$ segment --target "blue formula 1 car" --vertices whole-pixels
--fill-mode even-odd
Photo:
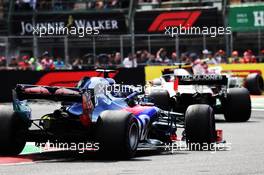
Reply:
[[[161,110],[148,101],[146,96],[135,91],[122,95],[105,90],[113,85],[114,80],[109,78],[95,77],[86,77],[81,80],[78,85],[74,88],[41,86],[18,84],[13,91],[13,109],[2,107],[0,110],[0,155],[18,155],[23,149],[26,142],[32,142],[41,143],[45,142],[68,143],[79,143],[83,142],[98,143],[99,151],[115,157],[129,158],[133,157],[136,151],[141,144],[160,144],[171,143],[175,137],[177,128],[183,128],[182,137],[188,143],[195,143],[199,144],[212,143],[216,142],[216,133],[213,109],[208,105],[199,104],[189,106],[185,113],[178,113]],[[57,101],[61,101],[61,107],[53,112],[37,118],[31,115],[31,110],[27,102],[29,99],[43,99]]]

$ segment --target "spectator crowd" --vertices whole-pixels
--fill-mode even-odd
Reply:
[[[27,11],[35,9],[40,10],[52,10],[56,11],[71,10],[76,10],[95,9],[104,9],[123,8],[127,8],[129,3],[129,0],[98,0],[80,1],[68,0],[70,1],[60,0],[16,0],[15,3],[15,10],[20,11]]]
[[[7,61],[5,57],[3,56],[0,57],[0,69],[23,70],[37,70],[35,71],[46,70],[65,69],[65,65],[64,62],[61,57],[58,57],[55,59],[49,55],[50,54],[46,51],[45,51],[40,58],[38,58],[30,57],[29,55],[25,55],[20,58],[18,57],[12,57],[9,63]]]
[[[207,64],[213,64],[215,65],[223,63],[241,64],[254,63],[259,63],[264,62],[264,48],[261,52],[261,55],[258,57],[255,56],[252,50],[246,50],[240,53],[236,50],[232,51],[231,57],[227,57],[225,51],[221,49],[214,53],[206,49],[200,53],[192,52],[183,52],[180,56],[175,52],[170,53],[164,48],[160,48],[155,55],[146,50],[138,50],[134,55],[129,53],[123,59],[121,53],[117,52],[110,54],[100,54],[95,57],[91,54],[87,54],[79,58],[72,59],[69,65],[65,63],[63,58],[58,56],[56,57],[51,56],[47,50],[38,58],[31,57],[30,55],[24,55],[20,57],[13,57],[8,61],[4,56],[0,56],[0,69],[27,70],[34,70],[38,71],[43,70],[75,69],[100,68],[104,67],[109,68],[117,68],[121,67],[130,68],[143,66],[148,65],[174,65],[180,63],[190,64],[194,64],[201,61]]]

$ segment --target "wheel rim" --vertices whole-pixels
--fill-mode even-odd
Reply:
[[[137,127],[136,123],[132,123],[130,126],[129,133],[129,144],[132,150],[135,150],[137,146],[138,140],[138,125]]]

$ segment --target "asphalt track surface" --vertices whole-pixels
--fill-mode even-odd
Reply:
[[[217,128],[223,129],[224,139],[229,143],[225,150],[211,151],[194,151],[182,150],[168,151],[160,152],[153,150],[139,150],[135,158],[127,161],[121,160],[106,160],[95,154],[89,153],[80,154],[73,152],[66,152],[58,151],[30,154],[25,154],[15,157],[0,157],[0,175],[48,175],[75,174],[81,175],[94,174],[102,175],[107,174],[129,175],[136,174],[149,174],[153,175],[166,174],[227,174],[264,174],[264,106],[263,99],[256,98],[256,103],[252,112],[252,118],[247,123],[226,123],[223,119],[223,115],[218,115],[216,124]],[[52,110],[57,105],[44,103],[40,105],[31,105],[34,111],[33,115],[40,115]]]

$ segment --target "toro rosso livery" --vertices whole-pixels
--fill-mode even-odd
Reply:
[[[46,141],[67,143],[72,142],[76,143],[90,141],[99,143],[99,152],[116,157],[130,158],[133,157],[138,147],[142,144],[162,144],[172,142],[175,136],[177,128],[185,128],[181,138],[188,143],[193,143],[202,144],[215,142],[217,138],[215,128],[214,113],[211,107],[203,104],[189,106],[185,113],[180,113],[165,111],[148,102],[148,97],[137,92],[132,92],[125,96],[119,96],[111,92],[106,93],[105,88],[114,83],[113,79],[97,77],[86,77],[80,81],[77,87],[71,88],[40,86],[18,84],[13,91],[13,109],[7,108],[1,108],[0,115],[0,155],[15,155],[20,153],[27,141],[42,143]],[[53,112],[37,118],[31,116],[31,110],[27,103],[27,99],[42,99],[58,101],[62,101],[61,107]],[[198,122],[197,117],[200,117]],[[37,127],[30,127],[33,125]]]

